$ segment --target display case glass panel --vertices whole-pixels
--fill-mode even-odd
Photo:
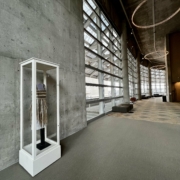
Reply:
[[[60,135],[59,100],[59,65],[47,61],[34,58],[32,58],[21,63],[20,90],[20,154],[19,161],[22,166],[33,176],[48,166],[56,160],[60,158],[61,154],[59,140],[60,142]],[[38,168],[34,168],[39,166],[37,164],[43,164]]]

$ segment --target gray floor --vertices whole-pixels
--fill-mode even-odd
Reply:
[[[135,121],[128,119],[123,119],[110,116],[106,116],[95,121],[89,124],[87,128],[65,139],[61,142],[62,148],[62,158],[33,178],[20,166],[16,164],[0,172],[0,179],[3,180],[81,180],[180,180],[180,125],[167,124],[143,121]]]

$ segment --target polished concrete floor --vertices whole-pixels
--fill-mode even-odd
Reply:
[[[180,103],[164,102],[162,102],[162,97],[155,97],[153,98],[147,99],[139,101],[136,101],[134,104],[133,113],[115,113],[113,112],[109,114],[111,116],[121,118],[127,118],[133,120],[140,120],[154,122],[164,123],[175,124],[179,124],[180,126]]]
[[[108,115],[89,124],[88,127],[77,133],[61,141],[62,149],[62,158],[53,164],[33,178],[18,164],[16,164],[0,172],[0,180],[60,180],[180,180],[180,125],[176,124],[163,123],[138,120],[118,116]],[[156,108],[161,110],[162,105],[159,101]],[[133,115],[138,111],[129,114]],[[157,102],[153,101],[151,102],[157,104]],[[168,112],[164,111],[164,115]],[[148,101],[144,101],[145,104]]]

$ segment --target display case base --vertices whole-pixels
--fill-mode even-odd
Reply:
[[[19,151],[19,164],[33,177],[46,168],[57,160],[61,157],[61,149],[60,145],[54,145],[53,147],[49,146],[48,150],[45,151],[36,156],[35,160],[33,160],[32,155],[28,153],[28,152],[23,149]]]

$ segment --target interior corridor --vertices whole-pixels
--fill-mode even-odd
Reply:
[[[33,178],[21,167],[18,163],[0,172],[0,179],[5,180],[51,180],[101,180],[150,180],[154,179],[163,180],[176,180],[180,179],[180,173],[179,169],[180,165],[180,143],[179,139],[180,135],[180,126],[178,125],[179,109],[180,109],[179,104],[173,103],[163,103],[161,98],[154,98],[147,100],[143,100],[135,103],[134,113],[123,114],[117,113],[113,113],[99,119],[89,124],[88,127],[69,137],[61,141],[62,151],[62,157],[53,164]],[[151,114],[151,118],[149,118],[149,114]],[[167,122],[165,123],[158,123],[160,122]]]

